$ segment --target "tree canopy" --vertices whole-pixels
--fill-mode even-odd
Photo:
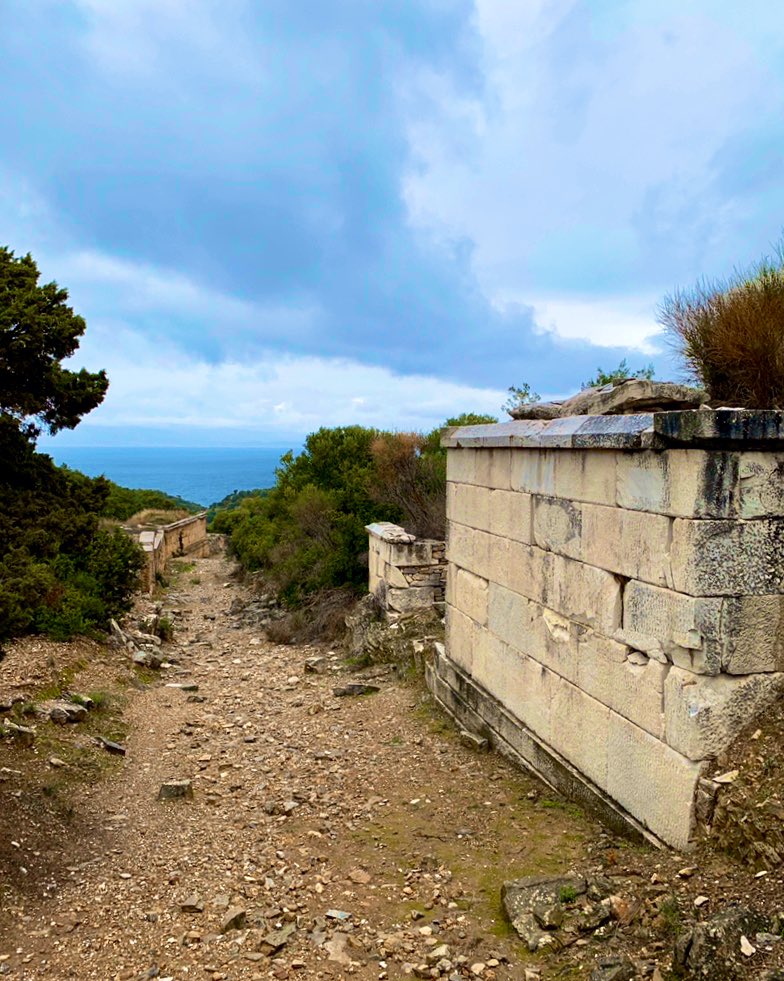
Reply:
[[[67,304],[68,292],[53,282],[39,286],[39,270],[31,255],[16,257],[8,247],[0,247],[0,414],[13,421],[30,436],[37,436],[42,426],[51,433],[76,427],[82,416],[101,403],[108,387],[106,372],[73,371],[62,367],[62,361],[75,353],[85,329],[85,321]]]

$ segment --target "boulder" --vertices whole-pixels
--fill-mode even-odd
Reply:
[[[753,956],[744,952],[743,939],[754,938],[758,932],[772,930],[772,925],[769,918],[752,909],[735,906],[724,910],[710,919],[696,924],[688,931],[680,935],[676,943],[673,967],[691,977],[711,979],[711,981],[737,981],[752,976]]]
[[[629,379],[619,384],[585,389],[576,395],[561,402],[533,403],[519,406],[509,411],[513,419],[551,419],[571,416],[594,415],[609,415],[695,409],[707,403],[707,394],[699,389],[670,382],[661,382],[644,379]]]

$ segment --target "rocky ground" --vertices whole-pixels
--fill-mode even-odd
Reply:
[[[688,977],[774,978],[783,958],[774,913],[784,908],[780,870],[747,858],[741,863],[707,848],[683,857],[611,838],[596,822],[493,754],[476,752],[433,707],[418,677],[400,677],[386,665],[351,672],[340,655],[327,649],[271,645],[243,609],[247,598],[222,555],[181,564],[162,602],[175,634],[161,649],[163,668],[133,663],[126,649],[87,642],[62,646],[32,638],[14,646],[0,664],[0,701],[9,725],[0,744],[0,875],[0,973],[13,978],[142,979],[385,978],[589,978],[613,981],[639,977],[668,978],[679,963]],[[512,929],[502,907],[502,883],[520,877],[540,878],[506,890],[507,906],[527,944]],[[76,693],[88,710],[70,722],[57,707]],[[353,684],[371,686],[365,694],[335,694]]]

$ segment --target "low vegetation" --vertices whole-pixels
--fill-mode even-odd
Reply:
[[[367,585],[367,523],[386,520],[398,522],[417,535],[440,538],[444,536],[445,513],[446,453],[440,446],[440,436],[446,426],[496,421],[493,417],[468,414],[450,420],[428,434],[394,433],[356,426],[321,429],[307,437],[303,452],[296,456],[290,452],[284,455],[276,472],[276,485],[264,493],[248,495],[216,514],[210,529],[229,535],[231,550],[246,570],[261,570],[282,601],[291,607],[302,607],[315,593],[329,594],[331,607],[337,606],[334,590],[360,593]]]
[[[180,497],[170,495],[164,492],[150,489],[134,489],[123,487],[107,479],[108,494],[103,507],[103,516],[124,522],[144,511],[170,512],[175,511],[187,514],[197,513],[203,509],[199,504],[187,501]]]
[[[678,290],[664,299],[659,312],[659,322],[665,327],[694,380],[705,388],[713,404],[763,409],[784,407],[784,242],[774,259],[765,258],[750,269],[738,272],[726,280],[711,282],[704,281],[687,290]]]

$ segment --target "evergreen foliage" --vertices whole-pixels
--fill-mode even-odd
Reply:
[[[111,490],[108,482],[56,467],[48,456],[35,452],[35,439],[43,427],[51,433],[76,426],[82,416],[102,402],[108,383],[105,372],[70,371],[60,363],[75,352],[86,325],[66,303],[68,292],[53,283],[40,286],[37,266],[29,255],[17,259],[7,247],[0,251],[0,495],[0,640],[27,632],[44,632],[58,639],[108,626],[109,618],[127,610],[144,557],[135,542],[118,530],[103,530],[99,522]]]

